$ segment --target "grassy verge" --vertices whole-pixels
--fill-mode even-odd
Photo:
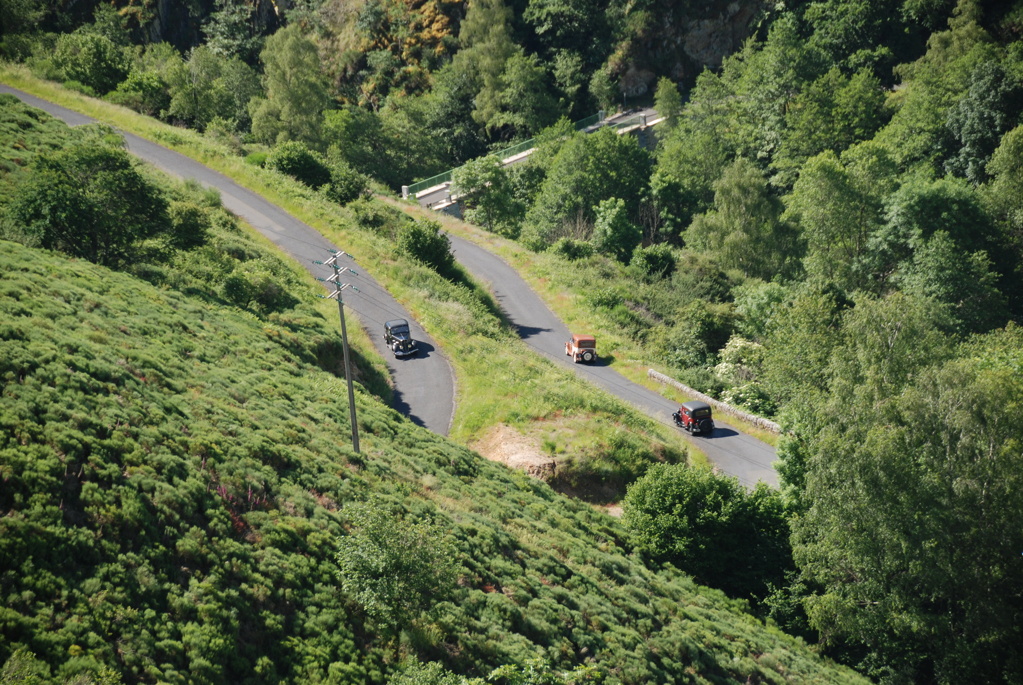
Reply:
[[[131,133],[150,139],[200,162],[274,202],[371,266],[375,278],[397,298],[438,342],[454,366],[458,383],[458,402],[451,437],[466,444],[500,425],[510,425],[546,444],[551,442],[551,425],[558,425],[554,457],[559,463],[557,484],[578,494],[598,491],[601,502],[620,496],[625,486],[655,461],[684,461],[688,450],[678,434],[532,352],[493,315],[494,303],[465,276],[458,282],[447,281],[428,268],[401,258],[393,248],[394,218],[384,209],[363,204],[356,210],[340,208],[316,193],[280,176],[252,166],[194,131],[174,128],[120,107],[63,89],[59,85],[35,79],[22,67],[0,67],[0,81]],[[361,329],[356,343],[367,358],[379,359]]]
[[[564,260],[552,255],[534,253],[514,241],[501,237],[448,215],[439,214],[405,202],[391,201],[413,216],[428,216],[439,220],[447,231],[478,244],[499,255],[517,270],[520,274],[571,330],[591,332],[599,336],[601,352],[612,356],[614,368],[626,378],[679,403],[692,399],[677,390],[650,379],[647,372],[650,367],[667,374],[667,370],[650,362],[651,354],[596,315],[579,290],[578,269],[587,268],[576,261],[571,269],[566,269]],[[743,432],[773,446],[777,446],[779,436],[729,414],[723,419]],[[699,452],[697,447],[690,445],[692,452]],[[701,451],[700,456],[705,463],[707,458]]]

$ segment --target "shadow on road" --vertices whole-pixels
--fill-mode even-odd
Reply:
[[[548,332],[552,329],[519,325],[515,327],[516,332],[520,338],[524,340],[542,333]]]
[[[710,435],[699,435],[694,437],[700,437],[708,439],[714,439],[731,437],[739,435],[739,433],[733,429],[717,427]]]
[[[413,362],[418,358],[428,358],[431,353],[435,351],[435,346],[418,339],[416,340],[417,350],[416,354],[403,358],[395,358],[394,362]]]
[[[391,407],[398,412],[409,419],[413,423],[421,427],[426,427],[424,421],[412,412],[410,405],[406,402],[402,394],[399,390],[395,389],[393,395]]]

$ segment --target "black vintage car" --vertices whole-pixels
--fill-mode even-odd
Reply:
[[[396,357],[407,357],[416,354],[418,348],[416,342],[412,339],[409,326],[408,321],[404,319],[398,319],[385,322],[384,327],[384,339],[386,344],[392,351]]]

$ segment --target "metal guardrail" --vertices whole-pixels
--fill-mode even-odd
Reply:
[[[645,115],[637,115],[629,118],[609,125],[618,130],[643,124],[645,119]]]
[[[598,112],[598,113],[585,118],[574,123],[575,130],[580,130],[597,123],[603,118],[603,112]]]
[[[422,190],[447,183],[451,181],[454,168],[443,173],[408,186],[408,195],[413,195]]]
[[[451,182],[454,168],[443,173],[409,185],[407,189],[403,188],[403,197],[413,196],[420,191]],[[531,138],[527,140],[493,154],[501,160],[505,160],[527,150],[535,146],[535,139]],[[575,130],[581,130],[597,123],[602,120],[604,113],[600,112],[573,123]],[[614,124],[616,128],[623,127],[623,123]],[[635,116],[635,123],[639,123],[639,118]]]

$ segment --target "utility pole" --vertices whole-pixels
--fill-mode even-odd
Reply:
[[[343,300],[341,293],[349,284],[341,284],[340,279],[341,274],[347,271],[355,272],[346,267],[341,267],[337,264],[338,256],[347,254],[343,252],[336,252],[324,262],[317,262],[331,267],[334,272],[330,277],[321,280],[334,284],[335,290],[326,297],[336,299],[338,304],[343,346],[343,355],[352,430],[352,443],[355,453],[360,452],[354,393]]]

